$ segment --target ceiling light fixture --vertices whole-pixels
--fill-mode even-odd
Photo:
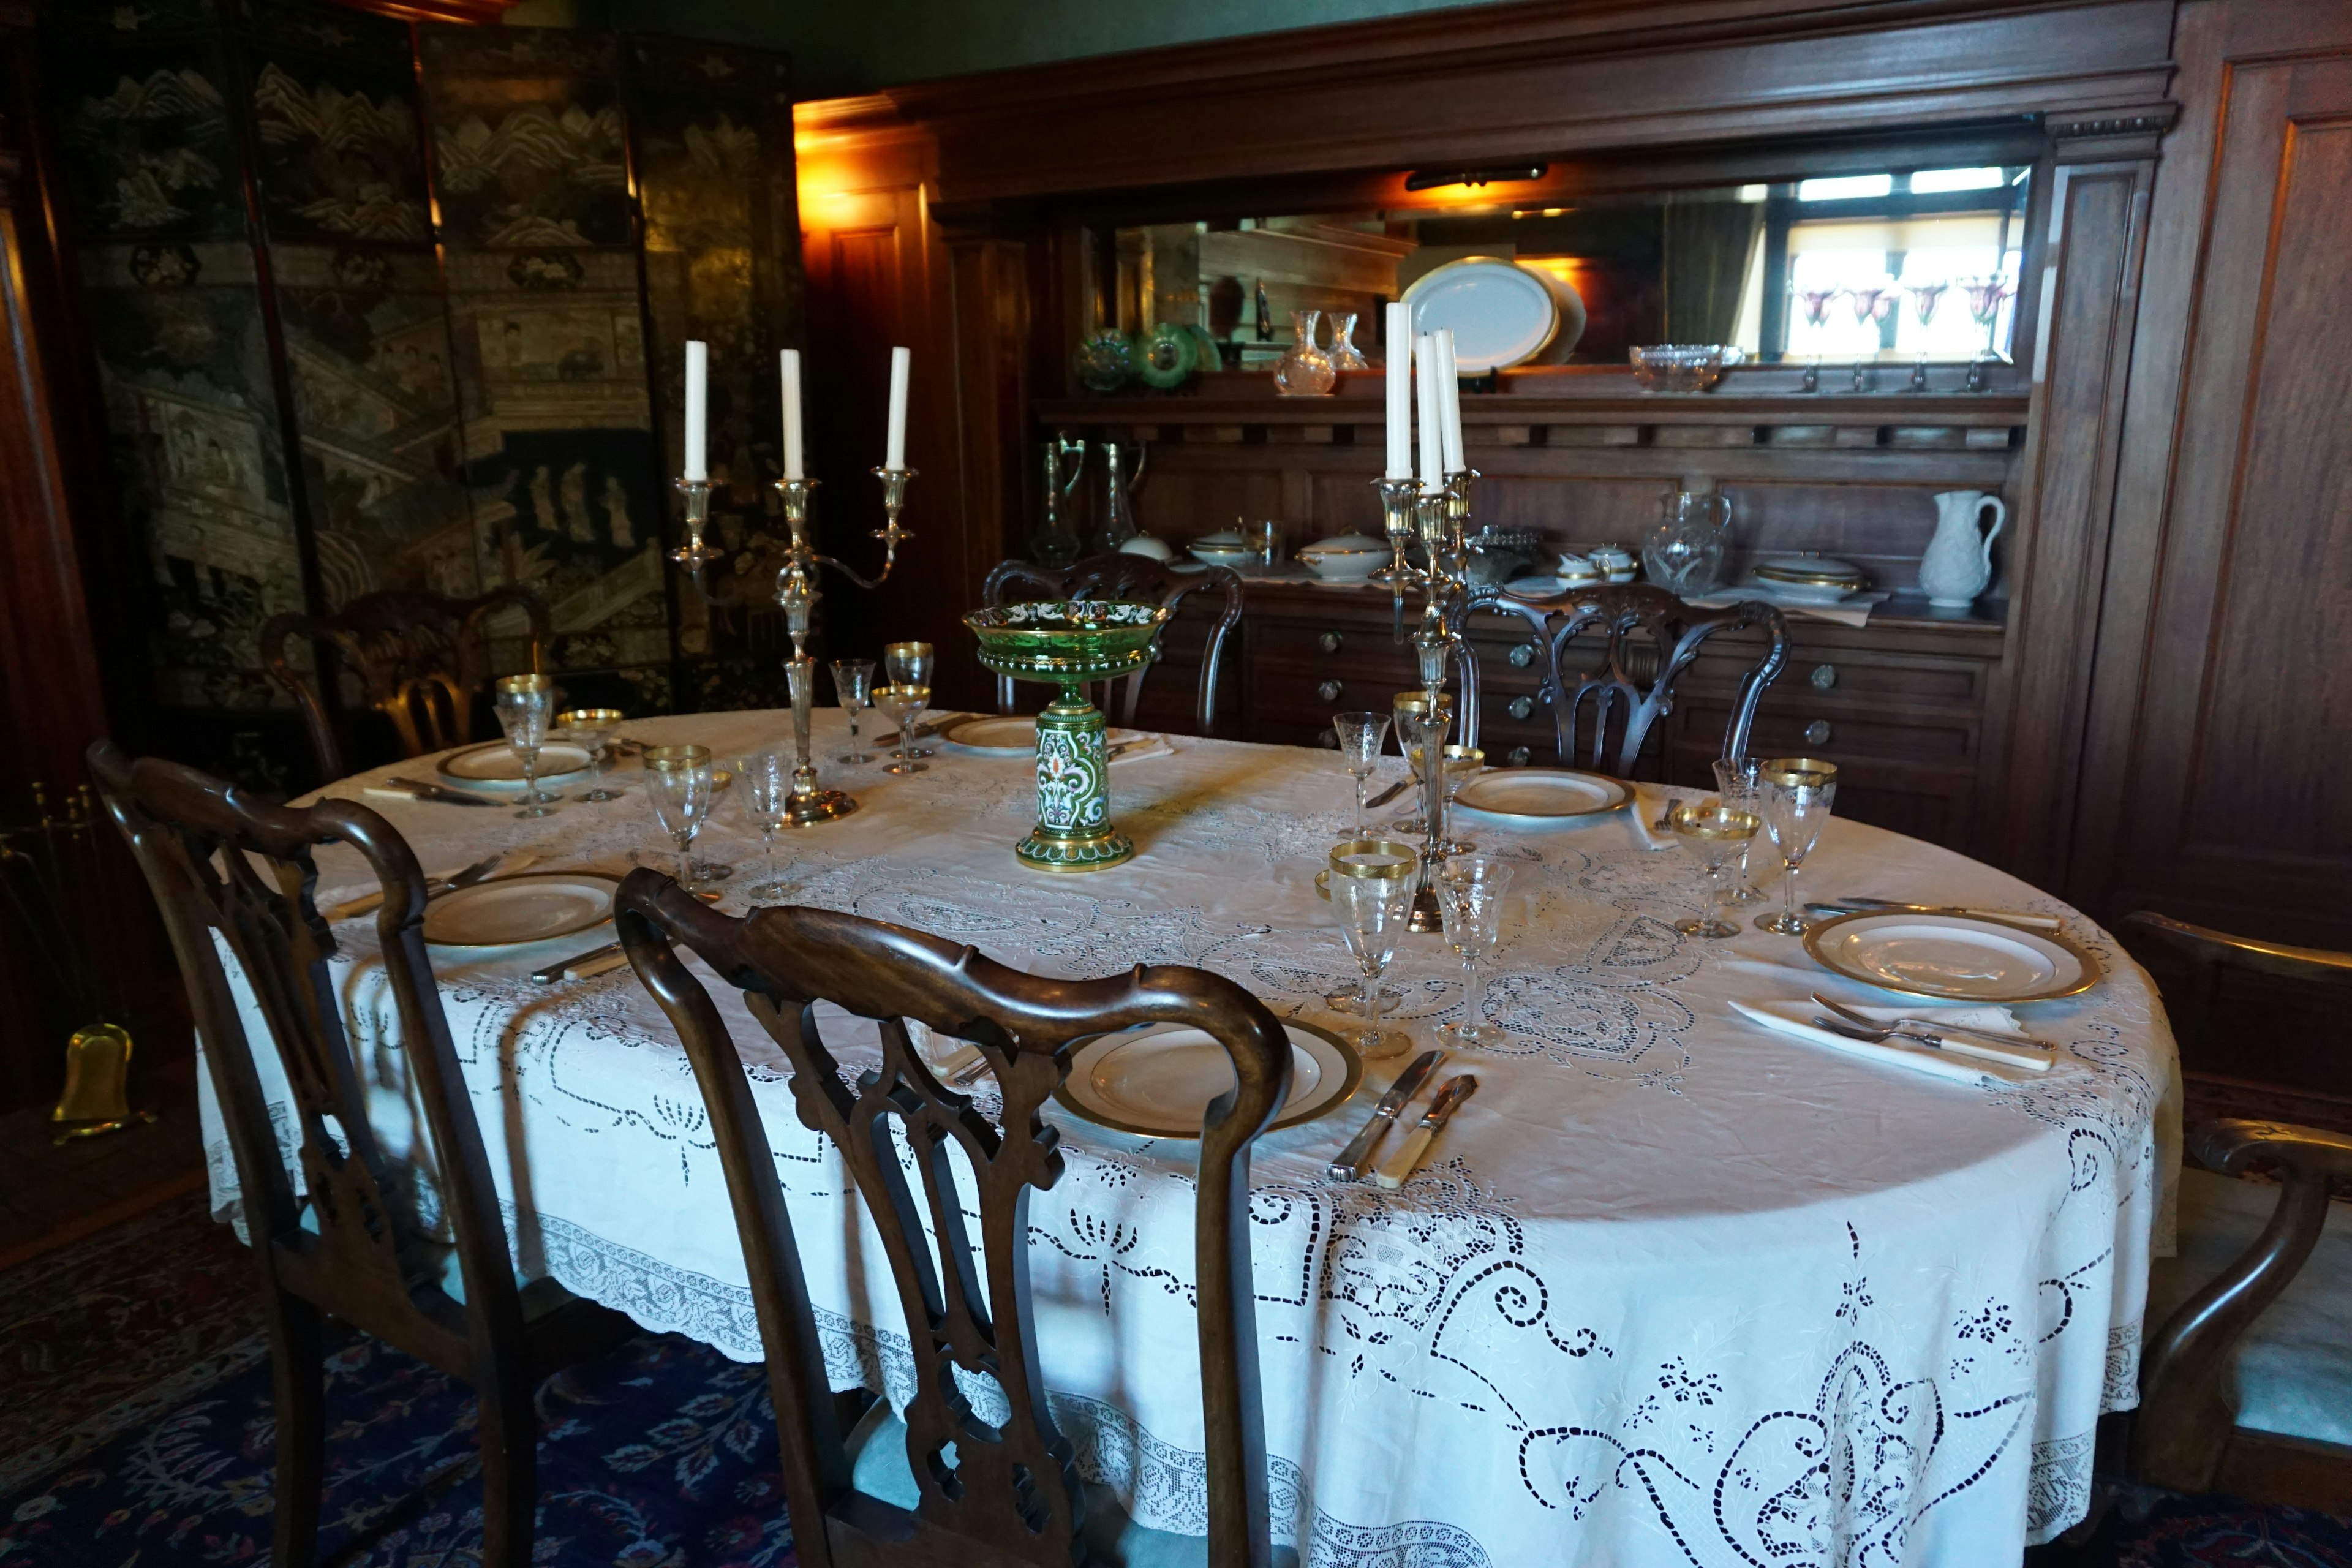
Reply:
[[[1533,163],[1494,168],[1451,171],[1413,171],[1406,178],[1405,188],[1409,193],[1459,184],[1476,188],[1493,183],[1528,182],[1542,178],[1549,171],[1549,163]]]

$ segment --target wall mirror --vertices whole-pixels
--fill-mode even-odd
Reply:
[[[2012,344],[2032,165],[1950,163],[1668,191],[1513,197],[1511,184],[1455,184],[1418,194],[1423,205],[1097,228],[1095,325],[1144,332],[1165,321],[1199,329],[1215,341],[1226,369],[1269,369],[1293,339],[1292,310],[1319,310],[1318,342],[1331,344],[1330,318],[1355,314],[1354,345],[1374,364],[1382,360],[1380,302],[1439,289],[1489,289],[1496,311],[1543,312],[1537,292],[1550,296],[1556,329],[1543,341],[1523,324],[1505,331],[1496,368],[1623,365],[1633,346],[1668,342],[1736,344],[1750,363],[2007,360]]]

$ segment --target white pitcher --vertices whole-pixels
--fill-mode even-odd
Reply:
[[[1992,577],[1991,547],[2005,522],[2006,506],[1998,495],[1971,491],[1951,491],[1935,495],[1938,517],[1936,532],[1918,566],[1918,585],[1933,606],[1967,608],[1986,590]],[[1981,513],[1989,504],[1995,517],[1990,530],[1979,534]]]

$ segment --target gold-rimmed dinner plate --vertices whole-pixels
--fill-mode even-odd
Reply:
[[[951,750],[978,755],[1026,758],[1035,753],[1036,722],[1033,716],[977,716],[961,720],[940,731],[937,738]],[[1109,743],[1138,738],[1139,732],[1129,730],[1110,729],[1105,737]]]
[[[2104,977],[2096,958],[2060,932],[2030,929],[1980,917],[1897,911],[1867,911],[1834,917],[1816,923],[1801,939],[1809,954],[1832,973],[1889,991],[1950,1001],[2006,1004],[2053,999],[2085,992]]]
[[[1197,1139],[1207,1104],[1235,1083],[1231,1059],[1224,1047],[1203,1029],[1162,1023],[1074,1041],[1069,1075],[1054,1095],[1059,1105],[1083,1120],[1127,1133],[1160,1138]],[[1349,1100],[1362,1079],[1362,1062],[1353,1048],[1334,1034],[1301,1021],[1284,1022],[1293,1050],[1291,1093],[1268,1130],[1278,1131],[1321,1117]]]
[[[502,740],[462,749],[441,758],[436,769],[443,777],[470,787],[520,791],[525,784],[521,758]],[[593,760],[589,750],[573,742],[551,739],[539,752],[538,783],[548,786],[587,772]]]
[[[475,948],[511,946],[573,935],[611,921],[619,879],[602,872],[558,871],[495,878],[439,896],[427,904],[423,924],[424,940],[435,945]]]
[[[1454,805],[1502,822],[1538,826],[1604,814],[1620,808],[1633,798],[1632,787],[1621,780],[1600,774],[1566,769],[1509,768],[1485,772],[1465,782],[1453,797]]]

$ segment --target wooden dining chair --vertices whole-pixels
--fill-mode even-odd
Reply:
[[[1066,1048],[1076,1037],[1151,1022],[1178,1022],[1207,1030],[1231,1055],[1238,1087],[1206,1109],[1195,1197],[1195,1271],[1208,1488],[1205,1562],[1214,1568],[1267,1568],[1272,1557],[1248,1219],[1250,1146],[1287,1095],[1290,1049],[1282,1027],[1262,1004],[1231,981],[1195,968],[1153,965],[1102,980],[1056,980],[1013,970],[953,942],[845,913],[773,906],[740,920],[714,911],[661,874],[639,868],[621,886],[616,925],[633,966],[677,1028],[702,1090],[742,1244],[778,1416],[787,1500],[803,1567],[972,1568],[1015,1563],[1047,1568],[1137,1557],[1136,1530],[1083,1485],[1047,1405],[1029,1288],[1027,1200],[1062,1177],[1057,1132],[1038,1113],[1069,1069]],[[883,1452],[899,1502],[852,1485],[872,1467],[845,1442],[832,1400],[793,1230],[742,1058],[711,997],[672,945],[683,945],[742,992],[749,1009],[789,1059],[799,1120],[832,1141],[880,1236],[910,1332],[915,1373],[901,1455]],[[1003,1098],[996,1124],[932,1076],[909,1037],[914,1022],[983,1051]],[[878,1023],[881,1061],[850,1081],[815,1021],[819,1001]],[[1011,1411],[1002,1427],[984,1424],[959,1389],[956,1370],[993,1378]],[[946,1146],[951,1142],[967,1156],[978,1200],[978,1257]],[[908,1183],[902,1138],[921,1186]]]
[[[1203,646],[1195,709],[1198,733],[1206,736],[1213,732],[1219,669],[1225,641],[1240,619],[1244,603],[1243,581],[1230,567],[1210,566],[1196,574],[1180,574],[1149,556],[1112,552],[1085,559],[1062,568],[1013,560],[1000,563],[983,583],[983,602],[990,606],[1044,599],[1114,600],[1160,604],[1176,612],[1190,595],[1204,590],[1222,599]],[[1151,667],[1108,684],[1121,685],[1113,722],[1132,726],[1144,681]],[[1014,710],[1014,682],[1008,677],[997,677],[999,711],[1009,714]],[[1097,703],[1108,714],[1113,711],[1113,697],[1108,692]]]
[[[329,616],[281,614],[265,623],[258,637],[264,669],[300,709],[323,780],[346,776],[342,750],[318,683],[289,662],[285,644],[294,637],[331,645],[359,680],[362,701],[390,721],[404,756],[415,757],[473,740],[476,701],[490,676],[488,622],[500,609],[520,608],[529,622],[530,671],[538,672],[551,639],[548,611],[535,593],[519,584],[508,584],[474,598],[459,600],[420,592],[387,591],[360,595]]]
[[[1788,662],[1786,622],[1777,607],[1749,601],[1718,610],[1697,609],[1657,586],[1638,584],[1604,585],[1545,596],[1517,596],[1498,585],[1477,589],[1454,606],[1447,624],[1455,636],[1463,691],[1462,744],[1477,746],[1480,682],[1475,647],[1463,634],[1473,613],[1491,611],[1525,619],[1545,662],[1538,700],[1551,707],[1560,762],[1629,779],[1654,723],[1671,712],[1675,688],[1709,638],[1733,630],[1761,629],[1767,641],[1762,656],[1742,674],[1720,756],[1744,757],[1759,700]],[[1570,645],[1587,632],[1598,633],[1598,661],[1590,670],[1574,668]]]
[[[2130,1479],[2189,1493],[2212,1491],[2237,1429],[2236,1415],[2224,1394],[2225,1374],[2240,1345],[2259,1333],[2259,1319],[2287,1288],[2312,1253],[2328,1216],[2331,1182],[2352,1184],[2352,1134],[2283,1121],[2229,1117],[2198,1121],[2186,1132],[2184,1152],[2198,1166],[2230,1176],[2266,1168],[2280,1181],[2276,1205],[2266,1226],[2242,1255],[2188,1299],[2147,1341],[2142,1354],[2141,1402],[2131,1426]],[[2339,998],[2338,1007],[2352,1006],[2352,953],[2256,941],[2180,921],[2149,911],[2137,911],[2116,921],[2116,933],[2132,952],[2158,961],[2173,954],[2181,963],[2163,971],[2179,978],[2163,991],[2168,1010],[2182,1028],[2214,1026],[2209,1010],[2231,975],[2290,982]],[[2195,1238],[2183,1234],[2182,1251],[2190,1251]]]
[[[299,809],[272,805],[226,782],[157,758],[133,762],[103,740],[89,754],[99,789],[153,889],[181,969],[236,1171],[245,1228],[262,1277],[274,1371],[276,1455],[274,1564],[296,1568],[315,1556],[323,1479],[323,1318],[339,1318],[473,1385],[478,1400],[486,1566],[521,1568],[532,1559],[537,1490],[535,1387],[554,1371],[603,1353],[635,1331],[628,1318],[568,1293],[550,1279],[519,1281],[491,1172],[422,940],[425,881],[410,846],[375,812],[338,799]],[[385,895],[375,925],[398,1028],[397,1058],[430,1143],[395,1156],[371,1125],[362,1067],[341,1021],[333,934],[314,904],[316,847],[345,844],[362,855]],[[258,1016],[290,1091],[299,1177],[289,1173],[246,1017]],[[242,1007],[220,947],[232,954],[247,993]],[[427,1226],[419,1208],[440,1214],[442,1226]]]

